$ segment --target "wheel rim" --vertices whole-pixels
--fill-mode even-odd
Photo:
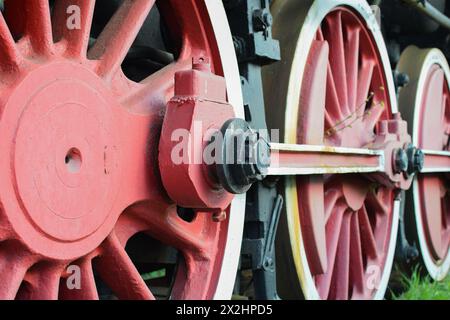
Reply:
[[[411,78],[411,85],[401,90],[399,98],[401,108],[409,118],[412,128],[413,143],[422,149],[440,151],[448,151],[449,115],[450,106],[449,95],[449,83],[450,71],[445,56],[437,49],[421,50],[415,47],[408,47],[402,55],[398,69],[409,74]],[[421,255],[427,269],[432,277],[437,280],[443,279],[447,274],[450,268],[450,212],[448,207],[449,199],[446,185],[448,184],[447,177],[443,175],[419,175],[414,182],[411,196],[414,204],[417,237],[419,241]],[[418,58],[412,63],[411,57],[412,53]]]
[[[172,97],[175,72],[189,68],[192,57],[206,57],[210,59],[213,71],[222,75],[225,68],[230,104],[241,106],[242,98],[238,95],[239,78],[230,35],[223,7],[210,1],[168,1],[157,9],[165,21],[177,52],[177,60],[138,83],[127,78],[121,66],[155,2],[150,0],[129,1],[125,0],[93,44],[88,44],[94,12],[94,1],[55,1],[51,18],[49,1],[5,1],[5,18],[0,17],[1,54],[3,75],[0,134],[5,142],[1,149],[0,171],[10,182],[2,185],[0,191],[0,274],[4,275],[0,287],[0,297],[4,299],[98,299],[97,277],[111,290],[114,296],[123,299],[151,299],[155,297],[124,247],[133,236],[142,232],[180,252],[180,260],[170,288],[170,297],[176,299],[201,299],[230,297],[237,264],[243,223],[244,197],[237,198],[228,210],[228,218],[221,223],[213,222],[209,213],[196,212],[192,220],[183,219],[174,203],[168,200],[160,181],[157,160],[159,133],[166,103]],[[67,7],[77,4],[83,18],[81,28],[74,31],[66,28]],[[64,285],[70,276],[68,266],[77,266],[80,270],[82,290],[70,290]],[[236,115],[242,115],[242,110],[236,109]]]
[[[392,81],[389,75],[389,65],[381,35],[370,8],[361,2],[333,1],[326,4],[316,2],[310,5],[290,4],[275,3],[272,9],[280,15],[275,14],[275,26],[282,15],[294,10],[308,12],[303,14],[300,34],[295,39],[297,46],[291,53],[292,65],[288,65],[288,81],[284,135],[286,143],[323,144],[334,146],[369,148],[375,137],[376,126],[379,121],[390,118],[396,110]],[[304,296],[309,299],[364,299],[381,298],[386,288],[395,246],[399,203],[395,201],[393,191],[369,183],[359,176],[326,176],[322,177],[305,177],[286,180],[287,224],[294,263]],[[326,90],[326,100],[322,102],[314,94],[315,90]],[[321,103],[325,105],[324,114],[317,115],[315,106]],[[317,81],[320,72],[326,76],[326,80]],[[323,63],[319,55],[324,55],[327,59]],[[300,105],[294,101],[299,96]],[[294,88],[301,82],[301,88]],[[281,27],[275,31],[282,33]],[[297,74],[304,75],[301,80]]]

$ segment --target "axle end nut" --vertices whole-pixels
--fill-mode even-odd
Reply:
[[[415,147],[411,144],[406,148],[406,151],[408,159],[408,169],[407,171],[408,175],[412,175],[419,172],[423,169],[425,160],[425,156],[422,150]]]
[[[251,129],[249,125],[245,120],[239,119],[231,119],[224,124],[221,131],[223,137],[221,149],[218,150],[216,166],[216,174],[221,185],[229,192],[233,194],[241,194],[247,192],[253,184],[258,181],[262,181],[267,175],[270,164],[270,157],[271,155],[269,143],[264,139],[260,137],[258,133]]]
[[[397,149],[394,154],[394,169],[395,173],[399,174],[402,173],[407,172],[408,168],[408,163],[409,161],[408,156],[406,151],[402,149]]]

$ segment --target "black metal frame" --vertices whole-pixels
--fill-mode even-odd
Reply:
[[[263,66],[280,60],[280,51],[279,42],[273,39],[271,30],[272,20],[269,0],[223,0],[227,12],[240,70],[246,120],[254,130],[267,129],[261,71]],[[242,248],[240,270],[251,270],[254,295],[250,298],[259,299],[278,299],[276,284],[275,247],[274,243],[276,231],[283,203],[283,198],[276,189],[276,180],[267,180],[254,184],[247,194],[246,215]],[[236,293],[240,294],[240,271],[236,283]]]

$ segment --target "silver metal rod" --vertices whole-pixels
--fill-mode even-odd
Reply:
[[[417,0],[402,0],[404,3],[414,8],[436,22],[440,25],[450,30],[450,18],[443,14],[427,1],[423,1],[423,3]]]
[[[268,175],[282,176],[293,175],[313,175],[334,174],[367,173],[384,172],[385,168],[385,163],[384,152],[376,150],[336,147],[305,145],[279,144],[272,143],[271,146],[271,165],[268,171]]]
[[[444,151],[422,150],[424,154],[425,158],[424,166],[420,173],[426,174],[439,173],[450,173],[450,152]]]

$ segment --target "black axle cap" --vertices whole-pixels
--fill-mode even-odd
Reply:
[[[220,147],[216,152],[216,160],[215,169],[216,175],[222,187],[229,192],[235,194],[241,194],[247,192],[253,184],[258,181],[262,181],[267,175],[268,169],[270,165],[270,146],[268,142],[255,131],[250,126],[244,119],[230,119],[225,123],[220,131],[222,138],[222,142]]]

